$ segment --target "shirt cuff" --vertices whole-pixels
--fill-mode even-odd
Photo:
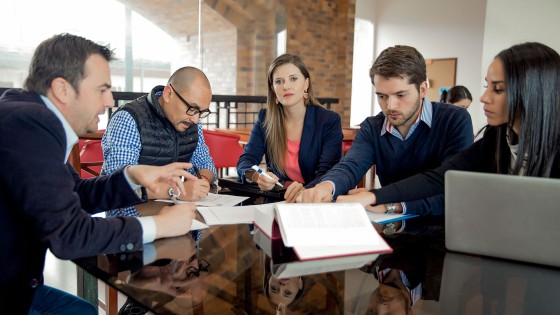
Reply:
[[[139,198],[142,198],[142,189],[141,191],[142,186],[133,182],[132,181],[128,175],[127,172],[127,170],[129,166],[126,166],[124,171],[123,171],[125,178],[127,182],[131,188],[136,194]]]
[[[333,187],[332,197],[334,198],[336,190],[336,186],[334,182],[329,180],[323,182],[331,183],[331,184]]]
[[[402,210],[403,208],[402,214],[406,214],[407,210],[406,204],[405,202],[401,202]]]
[[[142,227],[143,233],[143,244],[149,243],[154,241],[156,236],[156,231],[157,229],[156,224],[153,218],[149,216],[145,216],[147,217],[140,217],[136,218],[140,221]]]

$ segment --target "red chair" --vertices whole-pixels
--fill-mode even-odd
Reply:
[[[102,148],[101,145],[101,140],[93,139],[80,139],[78,144],[80,151],[80,168],[81,166],[80,174],[81,178],[90,178],[98,176],[100,174],[103,162],[104,161]],[[101,133],[105,130],[100,130]]]
[[[203,129],[204,140],[209,149],[209,151],[215,165],[219,178],[223,177],[224,169],[226,170],[226,176],[228,168],[236,167],[240,156],[243,152],[243,148],[241,147],[239,142],[240,136],[236,134],[217,131],[213,130]]]

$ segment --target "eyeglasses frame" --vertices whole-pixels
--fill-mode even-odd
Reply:
[[[182,103],[187,106],[187,112],[186,110],[187,115],[192,116],[200,115],[199,116],[199,118],[204,118],[208,117],[211,113],[211,109],[200,110],[197,106],[193,106],[188,103],[174,88],[171,83],[169,85],[172,90],[177,96]],[[189,112],[194,111],[194,114]]]

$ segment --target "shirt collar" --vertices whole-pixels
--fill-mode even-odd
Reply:
[[[422,106],[420,110],[420,114],[416,121],[414,125],[416,126],[422,120],[427,126],[431,128],[433,109],[432,103],[425,96],[423,99]],[[391,133],[394,127],[389,122],[386,116],[383,124],[384,128],[381,128],[381,132],[380,135],[383,136],[386,132]],[[410,135],[415,128],[411,128],[411,132],[408,133]]]
[[[58,109],[46,96],[40,95],[47,108],[55,114],[62,124],[66,137],[66,152],[64,162],[68,160],[71,151],[73,147],[78,141],[78,137],[77,135],[68,122],[62,114]]]

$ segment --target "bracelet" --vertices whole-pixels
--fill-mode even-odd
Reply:
[[[256,172],[255,171],[251,177],[251,179],[255,184],[258,180],[259,175],[260,176],[260,173]],[[257,180],[254,180],[254,175],[257,174],[258,176],[257,175]]]
[[[211,184],[212,183],[208,177],[202,174],[200,174],[200,177],[205,179]]]

